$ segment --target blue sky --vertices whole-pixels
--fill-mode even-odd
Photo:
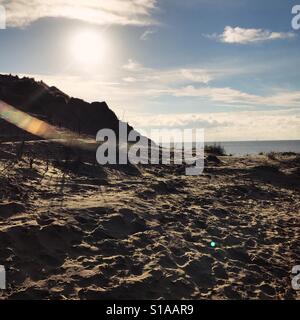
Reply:
[[[89,101],[106,100],[112,109],[121,117],[139,128],[204,128],[207,140],[245,140],[300,139],[300,79],[299,75],[300,55],[300,31],[293,30],[291,24],[292,17],[291,10],[298,1],[282,0],[185,0],[118,0],[104,1],[98,0],[56,1],[44,0],[12,1],[0,0],[6,11],[7,28],[0,31],[0,72],[32,76],[59,87],[70,95],[83,98]],[[87,64],[75,59],[73,47],[76,35],[86,31],[96,36],[94,42],[99,44],[102,52],[94,64]],[[86,60],[90,60],[89,51],[78,48]]]

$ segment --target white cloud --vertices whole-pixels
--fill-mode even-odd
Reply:
[[[145,69],[139,62],[132,60],[134,59],[129,59],[127,63],[123,66],[123,69],[128,70],[126,71],[137,72],[144,71]]]
[[[131,83],[139,81],[135,78],[133,77],[126,77],[122,79],[124,80],[123,81]]]
[[[150,68],[146,68],[138,62],[131,59],[129,59],[127,63],[123,66],[123,69],[129,72],[134,73],[134,78],[135,82],[149,82],[153,83],[154,81],[158,84],[185,83],[203,83],[207,84],[214,79],[214,74],[206,69],[198,68],[178,68],[162,70]],[[133,79],[130,75],[129,77],[123,78],[129,82]]]
[[[148,29],[140,36],[140,40],[141,40],[145,41],[149,39],[149,36],[156,33],[156,30]]]
[[[47,84],[56,86],[69,95],[82,98],[88,101],[107,101],[109,105],[121,118],[137,128],[205,128],[206,140],[215,141],[225,140],[286,139],[300,139],[300,91],[278,91],[273,95],[262,96],[249,94],[230,88],[220,88],[208,87],[198,88],[186,86],[176,89],[170,88],[169,84],[132,82],[113,82],[101,76],[84,78],[75,76],[57,75],[53,76],[37,75],[28,75],[39,80],[43,79]],[[289,108],[267,111],[238,109],[228,112],[202,112],[186,113],[183,108],[181,113],[173,111],[173,107],[165,110],[166,114],[144,113],[154,105],[148,102],[155,96],[160,96],[166,94],[176,97],[193,97],[201,99],[205,103],[211,101],[223,106],[232,105],[239,107],[245,105],[254,107],[267,106],[288,106]],[[142,107],[147,103],[147,109]],[[182,108],[188,105],[182,103]]]
[[[209,99],[212,101],[228,104],[239,105],[255,106],[284,107],[300,107],[300,91],[283,91],[273,94],[264,96],[251,94],[227,87],[222,88],[214,87],[204,87],[196,88],[193,86],[187,86],[174,90],[170,90],[170,93],[178,97],[196,97]]]
[[[82,97],[87,100],[106,100],[111,103],[113,107],[121,105],[127,108],[137,107],[162,96],[167,96],[177,98],[193,98],[198,100],[202,104],[215,105],[226,108],[227,106],[238,108],[249,109],[265,107],[272,108],[296,108],[300,109],[300,90],[285,90],[271,87],[262,94],[245,92],[231,87],[218,87],[213,85],[212,81],[224,76],[225,69],[220,72],[214,69],[190,68],[178,68],[162,70],[158,69],[148,68],[137,62],[131,59],[121,70],[111,70],[107,75],[103,74],[95,76],[88,75],[88,77],[70,77],[65,75],[47,76],[37,76],[38,79],[43,79],[48,83],[56,85],[69,94]]]
[[[213,80],[214,77],[212,73],[211,73],[207,70],[197,68],[195,69],[180,69],[179,71],[184,79],[186,79],[196,83],[204,83],[206,84]]]
[[[276,111],[248,111],[212,113],[166,114],[154,115],[139,115],[132,117],[131,122],[136,128],[146,129],[149,128],[167,128],[171,129],[180,128],[204,128],[206,141],[256,140],[277,140],[286,139],[288,140],[299,139],[300,135],[300,117],[295,114],[295,110]]]
[[[75,19],[95,24],[109,24],[132,25],[151,25],[156,23],[151,17],[152,10],[156,8],[156,0],[70,0],[16,0],[12,1],[4,0],[0,0],[0,4],[4,5],[6,9],[7,19],[7,25],[10,27],[23,27],[39,19],[47,17]]]
[[[258,29],[246,29],[246,28],[226,26],[223,33],[218,35],[219,34],[208,35],[209,38],[216,39],[223,43],[236,44],[245,44],[256,43],[266,41],[283,39],[287,39],[295,37],[295,34],[291,32],[272,32],[268,30]]]

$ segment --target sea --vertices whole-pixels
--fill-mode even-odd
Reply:
[[[248,155],[253,155],[262,153],[277,152],[291,152],[300,153],[300,140],[282,140],[280,141],[243,141],[221,142],[206,142],[205,145],[214,145],[214,144],[222,146],[225,150],[226,154],[230,154],[239,156]]]
[[[205,142],[205,145],[215,145],[223,147],[227,155],[245,156],[246,155],[255,155],[263,153],[266,154],[272,152],[289,152],[300,153],[300,140],[283,140],[279,141],[234,141],[220,142],[222,141]],[[188,149],[193,147],[193,143],[188,143],[184,146]],[[181,149],[180,145],[182,144],[175,143],[175,149]],[[163,143],[162,146],[167,148],[170,146]]]

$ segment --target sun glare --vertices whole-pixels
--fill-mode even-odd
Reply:
[[[72,55],[76,61],[76,63],[79,63],[83,65],[88,65],[92,66],[103,63],[107,52],[107,44],[102,34],[91,31],[82,31],[75,35],[71,40],[71,51]]]

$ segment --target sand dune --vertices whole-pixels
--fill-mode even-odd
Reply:
[[[300,260],[300,186],[299,177],[300,155],[277,155],[273,161],[265,156],[236,158],[227,156],[207,159],[205,175],[188,177],[177,166],[103,167],[96,166],[89,158],[78,160],[70,158],[65,162],[59,146],[54,143],[36,141],[26,143],[22,160],[14,161],[18,143],[8,143],[0,145],[0,263],[7,268],[7,291],[0,291],[0,299],[192,299],[300,299],[299,293],[291,289],[291,270]]]

